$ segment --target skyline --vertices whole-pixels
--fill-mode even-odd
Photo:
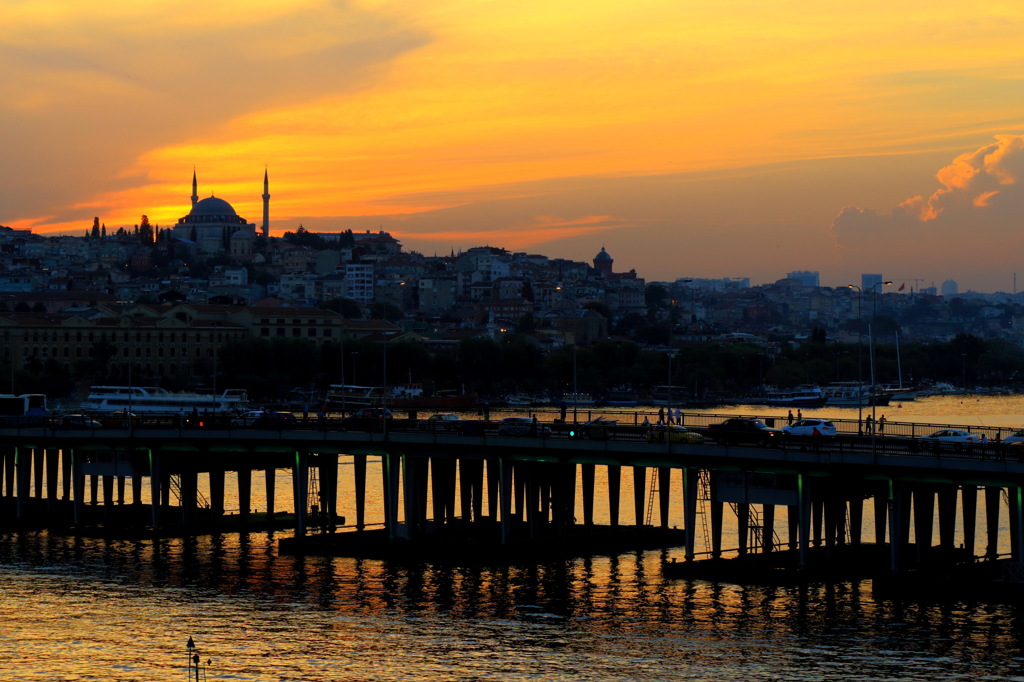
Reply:
[[[619,7],[576,4],[524,8],[448,0],[417,8],[385,1],[270,3],[113,3],[93,8],[56,0],[6,3],[0,10],[0,123],[7,132],[0,224],[41,233],[83,234],[96,215],[110,228],[138,223],[142,214],[166,228],[188,212],[192,168],[198,171],[200,195],[224,197],[246,220],[261,224],[262,170],[270,166],[271,234],[303,226],[314,231],[385,229],[410,249],[429,254],[489,245],[587,261],[604,246],[616,258],[616,270],[635,269],[648,280],[740,276],[767,283],[796,270],[817,270],[827,287],[856,283],[865,272],[931,287],[951,278],[964,290],[1012,291],[1024,193],[1023,57],[1015,47],[1024,24],[1024,9],[1008,4],[865,3],[853,18],[842,10],[798,1],[774,8],[740,0],[703,8],[650,0]]]

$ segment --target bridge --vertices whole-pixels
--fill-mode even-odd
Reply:
[[[357,430],[333,421],[314,421],[287,429],[237,428],[214,422],[191,428],[174,419],[110,424],[101,429],[63,428],[57,423],[0,429],[0,523],[158,532],[176,529],[188,532],[253,522],[252,475],[264,475],[263,520],[279,519],[276,481],[279,470],[291,470],[289,522],[297,539],[331,537],[343,554],[346,543],[371,534],[367,516],[367,458],[380,457],[382,529],[372,529],[379,541],[483,538],[493,546],[567,539],[595,528],[595,499],[607,499],[609,528],[625,533],[668,528],[672,507],[681,505],[686,559],[695,559],[701,535],[710,557],[722,557],[726,507],[735,511],[739,555],[791,551],[806,566],[813,546],[831,550],[868,542],[886,548],[892,569],[919,563],[936,553],[953,554],[959,529],[964,554],[976,555],[979,497],[983,500],[984,557],[997,558],[1001,527],[1009,528],[1010,557],[1019,563],[1024,545],[1024,468],[1018,448],[995,442],[983,446],[933,446],[914,435],[919,425],[891,424],[884,435],[847,427],[834,439],[786,438],[773,447],[717,443],[706,436],[708,416],[686,415],[698,442],[651,442],[652,430],[629,424],[595,430],[579,424],[545,423],[516,436],[500,434],[500,422],[472,421],[455,430],[429,430],[415,420],[370,421]],[[620,503],[624,473],[632,476],[632,525],[625,525]],[[225,483],[228,473],[236,481],[239,510],[234,516],[225,513]],[[352,490],[339,491],[339,461],[353,465]],[[355,505],[354,522],[344,526],[338,511],[341,494]],[[864,538],[866,504],[872,504],[873,538]],[[607,494],[598,495],[598,471]],[[932,538],[937,509],[938,543]],[[786,529],[775,528],[784,512]]]

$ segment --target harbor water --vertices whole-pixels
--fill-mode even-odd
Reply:
[[[673,680],[1024,680],[1024,623],[1019,605],[1011,600],[968,601],[939,593],[924,601],[874,597],[869,581],[780,586],[747,586],[663,577],[660,564],[680,552],[671,549],[513,565],[418,563],[279,555],[276,542],[289,533],[230,534],[181,539],[139,540],[76,538],[42,532],[0,534],[0,676],[6,680],[187,680],[188,637],[195,639],[204,680]],[[985,426],[1024,426],[1021,398],[942,398],[884,408],[891,419]]]

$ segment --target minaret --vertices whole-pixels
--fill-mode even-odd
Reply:
[[[269,204],[270,196],[269,192],[268,175],[267,170],[265,166],[264,189],[262,196],[263,202],[263,225],[262,227],[264,239],[269,237]]]
[[[194,167],[192,186],[192,191],[191,202],[193,207],[195,206],[198,200],[197,189],[197,182],[195,169]]]

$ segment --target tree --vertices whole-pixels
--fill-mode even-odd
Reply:
[[[154,232],[147,215],[143,214],[137,231],[139,240],[144,244],[152,244],[154,240]]]
[[[100,238],[100,225],[98,217],[94,217],[94,220],[91,232],[91,238]]]

